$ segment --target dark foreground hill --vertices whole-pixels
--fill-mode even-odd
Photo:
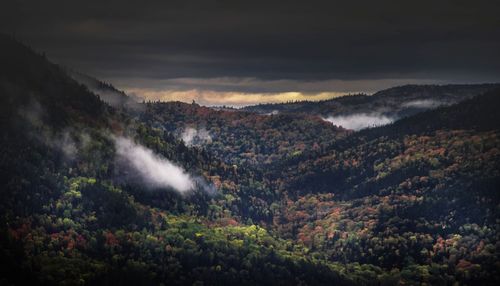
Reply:
[[[496,90],[461,103],[412,116],[388,126],[349,133],[322,121],[319,117],[300,114],[262,115],[247,112],[217,111],[196,105],[176,103],[151,103],[131,112],[126,106],[112,107],[60,68],[9,37],[1,36],[0,71],[1,130],[0,141],[0,284],[5,285],[46,284],[89,285],[232,285],[332,285],[469,284],[494,285],[499,281],[498,208],[500,137],[496,109],[500,95]]]

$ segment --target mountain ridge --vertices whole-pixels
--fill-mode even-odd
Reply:
[[[383,115],[389,117],[392,121],[430,109],[459,102],[489,90],[500,87],[500,84],[495,84],[458,84],[436,85],[408,85],[395,87],[379,91],[371,95],[360,94],[358,95],[349,95],[316,102],[312,101],[305,101],[290,103],[262,104],[242,108],[242,110],[265,114],[282,112],[289,113],[301,113],[314,114],[326,118],[330,116],[345,116],[361,114],[376,115]]]

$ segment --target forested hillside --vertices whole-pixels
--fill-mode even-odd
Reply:
[[[385,126],[354,132],[334,125],[320,118],[323,112],[286,112],[268,115],[242,110],[218,110],[193,104],[169,102],[130,103],[125,94],[92,78],[76,81],[74,75],[9,37],[1,36],[0,73],[0,255],[0,284],[6,285],[44,284],[79,285],[269,285],[394,285],[445,284],[494,285],[500,280],[498,228],[500,173],[500,115],[494,110],[500,103],[500,91],[494,85],[438,87],[412,87],[411,98],[403,94],[411,87],[395,88],[384,92],[393,99],[401,92],[405,101],[428,99],[438,93],[462,102],[418,113]],[[345,108],[357,109],[355,101],[383,97],[376,95],[339,98]],[[104,92],[111,91],[121,100],[113,104]],[[330,102],[314,103],[329,110]],[[401,110],[388,110],[402,115]]]
[[[360,94],[349,95],[322,101],[301,101],[288,103],[268,104],[262,104],[246,107],[242,110],[255,112],[261,114],[275,114],[284,113],[317,115],[334,124],[345,128],[358,130],[369,127],[391,123],[399,119],[442,106],[447,106],[464,100],[496,88],[500,88],[500,84],[477,84],[475,85],[409,85],[391,88],[377,92],[372,95]]]
[[[339,138],[349,134],[346,130],[336,127],[316,116],[302,114],[266,115],[261,115],[249,112],[242,112],[222,110],[215,110],[208,107],[203,107],[196,104],[189,104],[178,102],[169,102],[165,103],[146,103],[146,110],[142,116],[141,120],[149,125],[155,126],[177,136],[189,145],[204,147],[218,157],[229,163],[237,165],[265,165],[286,158],[296,156],[307,150],[321,150]]]
[[[496,90],[456,105],[405,119],[389,126],[359,132],[335,144],[330,150],[314,158],[299,158],[276,168],[277,177],[290,178],[283,189],[290,199],[281,206],[281,213],[275,217],[277,231],[286,235],[292,233],[296,239],[312,248],[326,252],[334,260],[348,262],[356,261],[393,269],[399,265],[420,265],[420,271],[442,274],[441,279],[446,278],[446,273],[465,278],[469,275],[499,275],[495,263],[498,257],[498,221],[500,153],[498,148],[500,143],[497,123],[500,118],[493,108],[499,104],[500,92]],[[405,270],[408,275],[418,270],[414,268]],[[462,117],[470,119],[460,124]],[[433,283],[444,283],[438,279]]]

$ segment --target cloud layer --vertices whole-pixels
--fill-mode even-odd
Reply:
[[[328,121],[337,126],[340,126],[344,128],[357,131],[366,128],[378,126],[387,124],[391,123],[396,119],[383,115],[379,114],[357,113],[359,114],[354,114],[342,116],[330,116],[324,119]]]
[[[209,132],[204,128],[199,129],[195,129],[190,127],[184,129],[180,137],[187,146],[199,145],[203,145],[203,144],[212,142],[212,138]]]
[[[436,79],[442,82],[476,82],[497,81],[500,74],[500,19],[497,12],[500,8],[500,2],[487,0],[467,1],[445,0],[399,1],[395,0],[315,1],[314,5],[298,0],[288,0],[285,6],[279,1],[218,1],[214,0],[130,1],[74,1],[54,0],[50,1],[33,1],[28,5],[23,1],[3,1],[0,8],[0,31],[16,36],[47,55],[50,59],[117,85],[120,89],[137,88],[154,88],[163,92],[185,92],[189,90],[238,93],[241,97],[267,93],[280,94],[287,100],[285,92],[297,92],[303,94],[325,92],[368,91],[364,88],[347,89],[338,85],[323,85],[319,90],[310,86],[321,85],[318,81],[339,80],[378,83],[371,91],[388,87],[378,80],[399,79],[408,84],[412,78],[423,84],[428,79]],[[218,84],[221,78],[236,78],[238,82]],[[245,82],[249,78],[263,80],[249,85]],[[160,86],[165,81],[171,81],[169,85]]]
[[[445,102],[436,100],[428,99],[424,99],[420,100],[415,100],[407,102],[403,104],[402,103],[402,107],[409,108],[413,108],[430,109],[438,107],[447,103]]]
[[[128,162],[130,165],[150,187],[172,188],[181,193],[185,193],[195,188],[195,181],[185,170],[169,161],[153,153],[153,151],[143,146],[137,144],[129,139],[122,137],[116,137],[115,140],[117,155],[118,156]]]

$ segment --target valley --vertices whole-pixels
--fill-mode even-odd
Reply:
[[[1,133],[0,252],[2,262],[0,284],[121,285],[333,285],[495,285],[500,279],[499,257],[500,115],[500,84],[407,85],[380,91],[372,95],[350,95],[323,101],[255,105],[239,109],[202,106],[196,103],[137,101],[107,83],[68,71],[10,37],[1,35],[0,40],[0,113]],[[347,123],[360,114],[389,119],[379,123],[336,124],[339,117]]]

